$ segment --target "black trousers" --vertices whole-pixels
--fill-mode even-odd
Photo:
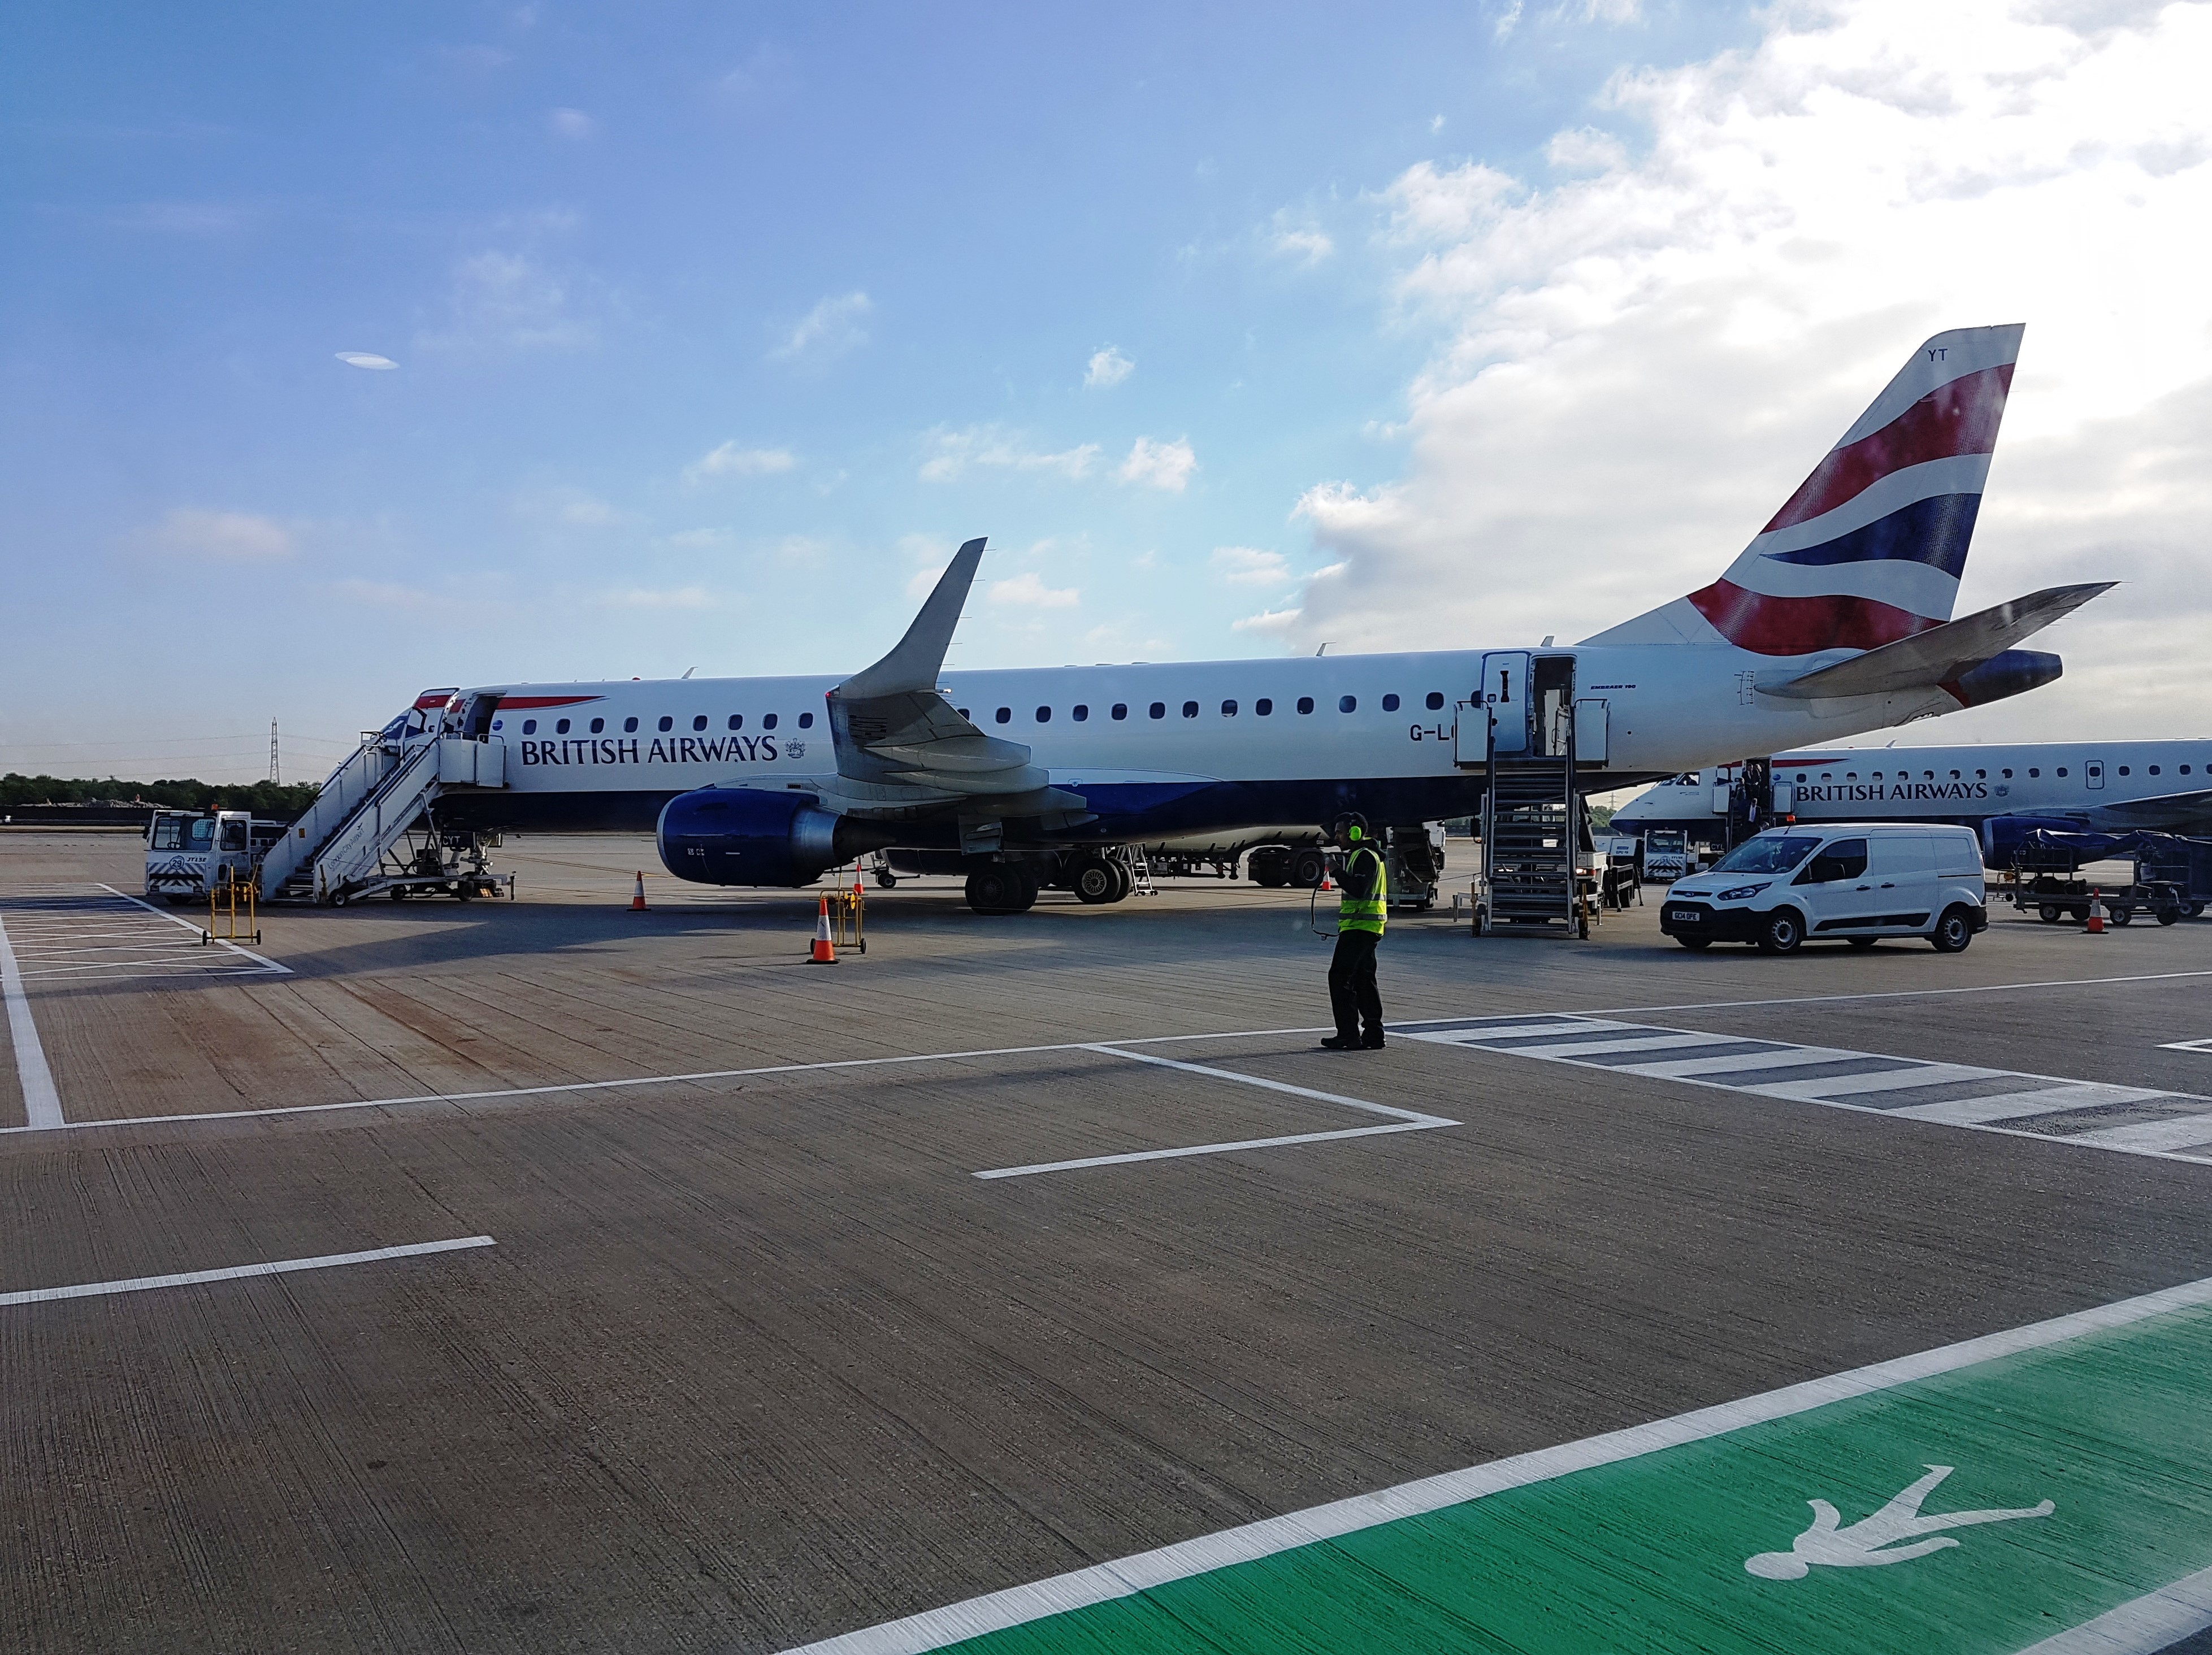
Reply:
[[[1376,961],[1379,934],[1365,931],[1346,931],[1339,932],[1328,978],[1333,1015],[1339,1037],[1347,1040],[1363,1039],[1362,1022],[1364,1019],[1365,1040],[1378,1041],[1383,1038],[1382,1012],[1376,984]]]

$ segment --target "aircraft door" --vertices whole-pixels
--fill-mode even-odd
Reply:
[[[2100,759],[2085,760],[2082,766],[2085,785],[2089,790],[2102,790],[2106,784],[2106,768],[2104,761]]]
[[[1488,713],[1493,750],[1501,755],[1524,755],[1529,750],[1530,716],[1528,689],[1530,657],[1527,652],[1488,652],[1484,657],[1481,700]]]

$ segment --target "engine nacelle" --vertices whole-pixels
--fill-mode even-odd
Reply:
[[[1974,667],[1945,686],[1965,706],[1980,706],[2015,695],[2057,680],[2063,675],[2063,659],[2053,652],[2014,649],[2006,651]]]
[[[678,796],[664,806],[656,831],[657,846],[665,868],[680,879],[712,884],[796,888],[812,883],[824,871],[871,845],[851,841],[875,840],[868,824],[851,823],[835,813],[822,810],[811,795],[742,788],[708,787]]]

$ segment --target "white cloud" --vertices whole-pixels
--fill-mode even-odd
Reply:
[[[572,140],[586,140],[596,135],[599,124],[586,112],[575,108],[560,107],[549,112],[548,126],[556,136]]]
[[[1286,636],[1297,628],[1302,618],[1302,610],[1296,607],[1276,610],[1267,610],[1232,622],[1232,630],[1267,635]]]
[[[1563,171],[1608,171],[1624,165],[1627,158],[1626,148],[1617,137],[1592,127],[1564,130],[1550,138],[1546,148],[1547,158],[1554,167]]]
[[[1132,359],[1112,345],[1099,349],[1089,360],[1085,379],[1085,387],[1094,389],[1110,388],[1126,380],[1133,371],[1135,365]]]
[[[335,354],[337,360],[354,367],[374,371],[386,371],[397,369],[397,362],[387,357],[373,353],[353,351],[341,351]]]
[[[582,528],[612,527],[628,521],[628,517],[608,502],[584,490],[568,486],[532,487],[514,495],[511,506],[519,516]]]
[[[1291,575],[1282,553],[1241,546],[1218,547],[1212,555],[1212,561],[1223,579],[1231,584],[1274,587],[1286,584]]]
[[[718,601],[705,587],[695,585],[678,588],[662,589],[635,587],[610,591],[601,594],[603,602],[617,607],[657,610],[674,609],[697,610],[718,607]]]
[[[793,329],[785,342],[769,353],[771,361],[824,360],[844,354],[867,342],[864,323],[874,306],[865,291],[856,291],[821,300]]]
[[[1328,257],[1334,252],[1334,242],[1331,237],[1315,227],[1279,227],[1272,236],[1272,249],[1279,254],[1296,259],[1307,265],[1316,264]]]
[[[2172,4],[2085,15],[1991,0],[1806,0],[1765,12],[1757,45],[1680,68],[1620,75],[1609,100],[1650,141],[1636,157],[1564,134],[1553,149],[1596,173],[1542,187],[1479,164],[1410,167],[1387,193],[1404,311],[1441,324],[1449,336],[1409,390],[1407,470],[1384,487],[1321,483],[1297,506],[1344,573],[1307,593],[1296,634],[1393,648],[1586,634],[1707,582],[1726,564],[1925,336],[1948,327],[2027,321],[2027,340],[1960,601],[1960,613],[2064,578],[2135,578],[2052,636],[2070,659],[2066,680],[2006,708],[2022,731],[2095,710],[2100,687],[2145,681],[2125,636],[2130,614],[2181,634],[2212,612],[2212,577],[2195,549],[2212,507],[2212,341],[2201,283],[2202,226],[2212,221],[2212,112],[2200,71],[2212,58],[2212,6]],[[2212,691],[2192,677],[2159,705],[2166,725],[2212,713]]]
[[[1197,464],[1191,446],[1185,438],[1163,443],[1140,435],[1116,474],[1126,482],[1143,484],[1173,492],[1182,492]]]
[[[1079,602],[1079,590],[1048,588],[1036,571],[1025,571],[1012,577],[995,580],[989,584],[987,600],[992,605],[1054,609],[1075,607]]]
[[[744,448],[734,440],[722,443],[686,468],[683,475],[687,482],[698,482],[718,477],[766,476],[790,471],[797,464],[794,454],[784,448]]]
[[[447,328],[423,335],[417,343],[434,349],[567,349],[590,344],[594,337],[591,325],[573,314],[568,284],[524,254],[489,251],[466,257],[456,267],[448,301],[449,320]]]
[[[244,512],[178,507],[169,510],[152,536],[155,544],[164,550],[227,561],[260,562],[290,557],[297,549],[293,531],[271,517]]]
[[[956,430],[938,429],[928,435],[929,452],[918,473],[922,481],[940,482],[955,481],[973,466],[1054,474],[1073,480],[1085,476],[1100,452],[1097,444],[1086,444],[1053,453],[1024,447],[1019,439],[998,426],[985,425]]]
[[[350,604],[411,612],[429,611],[439,603],[428,591],[402,584],[349,578],[336,582],[336,592]]]

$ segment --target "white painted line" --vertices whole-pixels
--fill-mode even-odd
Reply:
[[[2193,1039],[2163,1044],[2158,1048],[2201,1053],[2212,1052],[2212,1039]]]
[[[2070,988],[2212,978],[2212,969],[2069,979],[2044,979],[2012,983],[1928,989],[1818,995],[1722,1002],[1704,1002],[1594,1009],[1589,1013],[1560,1015],[1620,1015],[1665,1012],[1857,1002],[1993,993],[2007,993],[2048,988]]]
[[[2212,1143],[2212,1112],[2195,1116],[2106,1128],[2083,1133],[2069,1134],[2057,1141],[2098,1147],[2171,1151]]]
[[[1756,1085],[1741,1088],[1761,1095],[1796,1101],[1817,1100],[1977,1080],[2012,1077],[2007,1071],[1915,1061],[1909,1067],[1847,1076],[1827,1076]],[[1838,1054],[1839,1058],[1849,1056],[1872,1057],[1876,1054]]]
[[[1595,1017],[1584,1017],[1577,1014],[1568,1014],[1553,1020],[1498,1026],[1484,1026],[1408,1031],[1401,1038],[1454,1044],[1516,1037],[1631,1028],[1636,1025]]]
[[[1453,1126],[1459,1121],[1227,1070],[1180,1061],[1103,1044],[1085,1046],[1083,1050],[1391,1117],[1395,1125],[1288,1135],[1267,1138],[1104,1155],[976,1172],[973,1177],[992,1179],[1085,1169],[1105,1166],[1222,1154]]]
[[[173,914],[166,913],[147,903],[110,885],[102,884],[100,888],[161,919],[198,933],[200,927]],[[211,939],[214,945],[254,961],[270,973],[276,974],[293,974],[289,968],[256,953],[222,939]]]
[[[100,1296],[337,1267],[378,1261],[495,1246],[494,1238],[482,1235],[346,1253],[277,1261],[161,1276],[0,1293],[0,1307],[83,1297]]]
[[[36,1029],[15,956],[9,944],[5,920],[0,920],[0,995],[3,995],[27,1125],[23,1130],[53,1130],[65,1124],[58,1096]]]
[[[1503,1055],[1571,1059],[1580,1055],[1611,1053],[1692,1046],[1710,1046],[1738,1043],[1734,1038],[1702,1034],[1664,1032],[1601,1040],[1519,1046],[1504,1048],[1483,1046]]]
[[[1982,1095],[1903,1107],[1889,1112],[1897,1117],[1955,1125],[2026,1118],[2076,1109],[2144,1100],[2170,1094],[2130,1088],[2084,1084]]]
[[[972,1176],[988,1180],[1072,1171],[1136,1162],[1224,1154],[1427,1130],[1459,1123],[1438,1120],[1421,1123],[1394,1123],[1371,1126],[1203,1145],[1108,1155],[975,1172]]]
[[[2124,1603],[2081,1625],[2041,1640],[2022,1651],[2018,1655],[2152,1655],[2212,1625],[2212,1569],[2205,1569],[2181,1579],[2158,1591]]]
[[[1407,1483],[1143,1553],[787,1650],[784,1655],[922,1655],[958,1641],[1138,1593],[1231,1565],[1253,1561],[1389,1523],[1795,1416],[1838,1403],[2212,1302],[2212,1278],[1879,1363],[1641,1425]],[[2084,1643],[2065,1655],[2086,1655],[2101,1646]]]
[[[1831,1063],[1844,1060],[1832,1050],[1814,1047],[1795,1047],[1703,1058],[1682,1058],[1620,1065],[1608,1065],[1612,1071],[1654,1078],[1674,1079],[1754,1072]],[[1847,1056],[1854,1061],[1863,1054],[1851,1053]]]

